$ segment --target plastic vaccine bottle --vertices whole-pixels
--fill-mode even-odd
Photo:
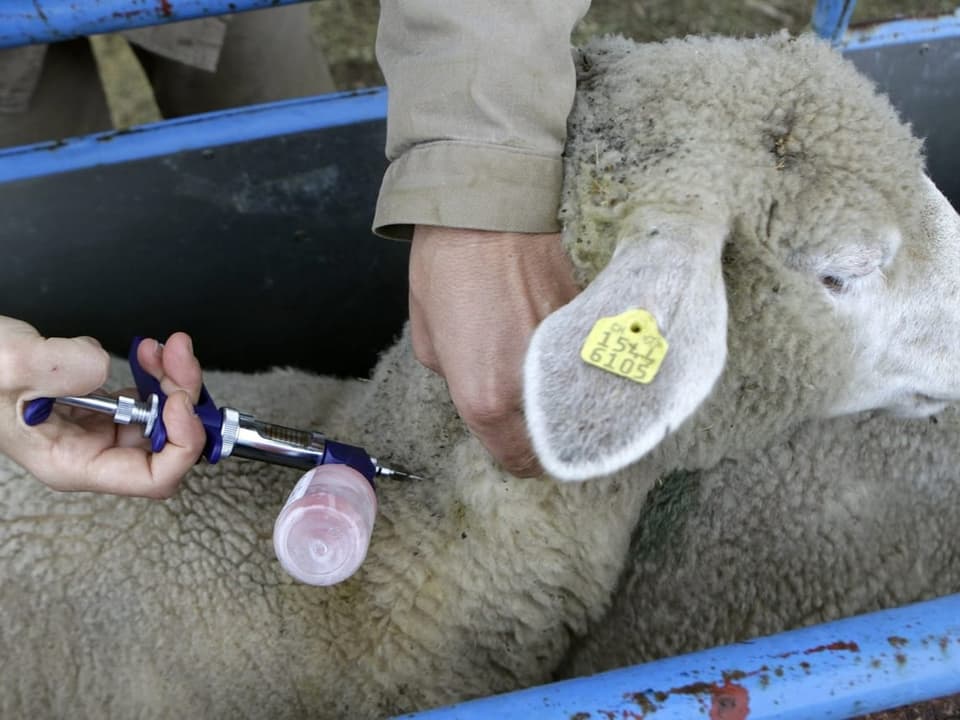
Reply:
[[[300,479],[289,496],[275,523],[273,537],[275,553],[283,569],[298,581],[313,585],[333,585],[351,576],[361,565],[367,552],[377,510],[377,498],[371,483],[358,471],[345,464],[328,464],[314,467]]]

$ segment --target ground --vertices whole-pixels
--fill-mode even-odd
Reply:
[[[785,29],[795,33],[808,29],[814,3],[794,0],[593,0],[590,11],[576,30],[573,40],[577,43],[594,34],[619,33],[644,42],[691,34],[758,35]],[[317,40],[324,48],[339,89],[351,89],[381,85],[383,81],[374,58],[374,43],[379,4],[376,0],[315,0],[312,7]],[[156,119],[156,113],[145,82],[124,42],[116,38],[100,38],[95,45],[104,74],[116,123],[123,126]],[[906,16],[933,15],[951,12],[957,7],[957,0],[860,0],[853,19],[854,24]],[[960,720],[960,699],[959,695],[897,710],[869,715],[862,720]]]

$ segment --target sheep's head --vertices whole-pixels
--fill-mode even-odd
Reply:
[[[642,47],[621,39],[605,40],[586,50],[567,148],[563,239],[586,288],[578,298],[546,319],[531,341],[525,371],[526,410],[534,445],[547,471],[561,479],[583,479],[613,472],[637,460],[697,414],[732,427],[735,419],[756,436],[805,419],[883,408],[910,415],[929,414],[960,395],[960,218],[924,174],[920,145],[883,97],[838,54],[814,38],[791,39],[783,35],[759,40],[695,39]]]

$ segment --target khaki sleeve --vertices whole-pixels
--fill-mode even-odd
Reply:
[[[383,179],[373,229],[386,237],[410,238],[414,224],[522,232],[557,232],[557,214],[562,178],[562,156],[567,120],[575,92],[575,73],[570,45],[570,32],[590,6],[587,0],[382,0],[376,52],[389,89],[386,151],[390,164]]]

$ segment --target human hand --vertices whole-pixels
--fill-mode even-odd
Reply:
[[[532,332],[547,315],[573,298],[580,291],[573,279],[572,266],[561,245],[559,234],[520,234],[419,226],[415,227],[410,258],[410,314],[413,349],[418,361],[445,378],[453,401],[465,423],[502,467],[517,477],[531,477],[542,473],[527,434],[522,407],[522,366]]]
[[[139,426],[115,425],[109,416],[57,406],[47,421],[35,427],[28,427],[22,419],[25,402],[35,398],[87,394],[98,390],[108,378],[109,356],[94,338],[44,338],[27,323],[0,316],[0,450],[52,489],[62,491],[88,491],[162,499],[172,496],[180,481],[200,456],[205,440],[203,428],[193,409],[198,400],[202,381],[200,365],[193,354],[190,336],[176,332],[162,348],[156,340],[144,340],[138,348],[138,360],[146,371],[159,380],[168,397],[163,413],[168,442],[161,452],[152,454]]]

